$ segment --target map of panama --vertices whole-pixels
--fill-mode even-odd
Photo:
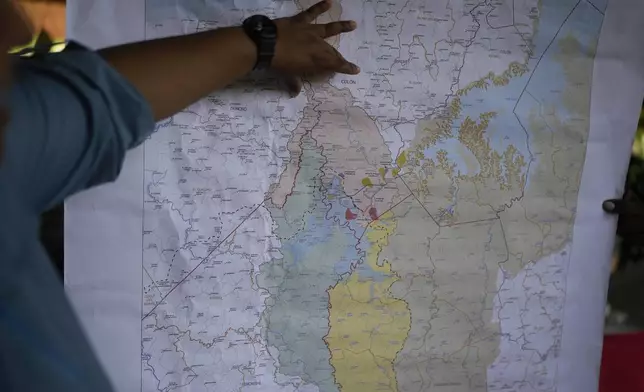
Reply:
[[[299,97],[289,98],[268,75],[255,75],[207,98],[157,125],[157,131],[145,144],[141,369],[143,391],[414,391],[453,392],[480,391],[556,391],[567,268],[589,129],[591,86],[596,48],[607,0],[339,0],[317,23],[343,19],[357,20],[359,29],[329,42],[363,70],[358,76],[336,75],[324,81],[306,82]],[[312,5],[315,0],[187,0],[146,0],[146,35],[148,39],[238,24],[252,14],[288,16]]]

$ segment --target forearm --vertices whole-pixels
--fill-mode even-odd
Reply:
[[[138,89],[151,105],[156,121],[172,115],[215,90],[222,88],[250,72],[256,60],[256,47],[241,28],[225,28],[190,35],[153,40],[104,49],[99,52],[107,61]]]

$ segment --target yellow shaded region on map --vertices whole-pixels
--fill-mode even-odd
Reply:
[[[406,156],[406,152],[404,151],[400,153],[396,160],[396,163],[399,168],[401,168],[405,165],[407,161]]]
[[[366,187],[370,187],[374,185],[369,177],[366,177],[362,179],[362,185]]]
[[[387,172],[386,168],[382,167],[381,166],[378,170],[382,180],[386,179],[385,178],[385,176]]]
[[[389,291],[391,285],[399,279],[392,271],[389,262],[378,265],[379,254],[396,228],[396,223],[389,213],[379,219],[371,223],[365,235],[371,245],[366,255],[367,266],[384,279],[365,278],[361,276],[359,269],[355,270],[348,279],[329,290],[330,302],[330,331],[325,340],[331,352],[331,363],[335,370],[335,381],[343,392],[364,391],[398,391],[394,367],[394,361],[398,352],[402,349],[409,330],[411,321],[407,304],[402,300],[394,298]]]

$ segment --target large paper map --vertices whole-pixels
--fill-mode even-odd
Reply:
[[[570,247],[589,127],[591,83],[595,50],[607,0],[340,0],[320,22],[342,19],[358,20],[359,29],[331,42],[363,71],[357,77],[336,76],[325,82],[305,83],[303,94],[291,100],[269,80],[249,80],[212,96],[159,124],[157,132],[145,145],[145,183],[143,233],[142,384],[143,391],[555,391]],[[312,0],[287,1],[247,0],[196,1],[146,0],[146,39],[236,24],[254,12],[283,17],[313,4]]]

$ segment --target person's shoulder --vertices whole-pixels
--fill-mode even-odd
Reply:
[[[39,71],[49,73],[70,73],[86,72],[98,69],[110,69],[110,67],[98,53],[76,42],[71,41],[65,45],[63,50],[55,52],[51,52],[41,49],[33,48],[31,52],[21,56],[15,56],[13,60],[13,67],[17,77],[26,72]]]
[[[10,96],[11,118],[6,137],[7,163],[12,175],[11,180],[32,203],[42,209],[50,208],[72,194],[96,185],[114,180],[120,171],[126,150],[139,144],[154,130],[154,120],[150,106],[141,94],[97,53],[73,43],[61,53],[38,55],[21,61]],[[35,181],[25,176],[40,179]]]

